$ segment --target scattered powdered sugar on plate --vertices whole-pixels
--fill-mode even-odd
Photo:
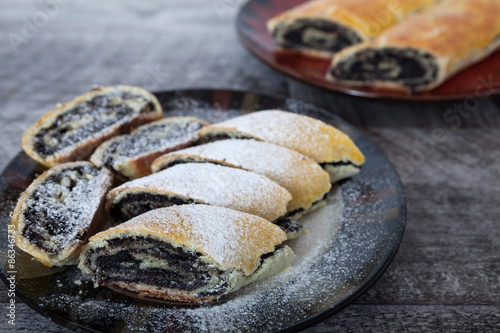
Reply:
[[[61,249],[69,243],[74,242],[83,228],[88,228],[101,202],[101,198],[105,194],[109,180],[109,175],[94,167],[89,162],[77,162],[60,166],[49,171],[41,182],[34,190],[26,200],[28,208],[23,213],[26,223],[26,231],[31,238],[31,234],[43,236],[43,245],[51,251],[56,251]]]
[[[182,160],[188,157],[193,157],[200,160],[215,161],[225,165],[233,165],[265,176],[287,189],[292,195],[292,201],[288,205],[288,211],[293,211],[299,208],[309,209],[312,203],[322,199],[323,195],[330,190],[330,179],[327,173],[313,160],[293,150],[263,141],[235,139],[217,141],[184,149],[165,155],[165,162],[169,163],[176,158]]]
[[[114,154],[114,158],[119,160],[120,162],[129,160],[148,153],[162,150],[171,149],[184,144],[184,145],[197,138],[197,131],[204,125],[197,120],[189,118],[182,118],[174,120],[162,120],[146,124],[136,129],[130,134],[126,134],[116,138],[116,144],[108,150],[109,155]]]
[[[225,110],[219,109],[216,104],[215,106],[210,104],[210,103],[198,100],[194,98],[186,97],[180,98],[172,98],[166,101],[166,107],[163,108],[169,111],[168,112],[167,117],[180,116],[185,116],[188,111],[189,116],[193,116],[211,123],[215,123],[223,121],[229,118],[232,118],[241,115],[241,111],[235,109]]]
[[[169,194],[175,196],[186,197],[204,203],[221,207],[231,208],[240,211],[260,216],[270,221],[274,221],[286,213],[286,205],[291,199],[290,193],[280,186],[263,176],[247,171],[235,168],[206,163],[187,163],[177,165],[154,174],[128,182],[113,190],[112,194],[127,190]]]

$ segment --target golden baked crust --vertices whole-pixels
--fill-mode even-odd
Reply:
[[[128,132],[132,129],[144,123],[162,118],[162,108],[155,96],[143,89],[136,87],[120,85],[112,87],[99,87],[64,104],[43,116],[24,133],[22,141],[22,148],[31,158],[44,165],[49,167],[60,163],[87,159],[101,143],[117,135]],[[61,123],[61,138],[56,138],[48,134],[37,139],[37,134],[50,128],[64,115],[68,114],[77,107],[84,107],[88,110],[93,108],[92,103],[97,98],[104,98],[99,102],[108,102],[114,106],[125,106],[131,109],[133,114],[126,118],[117,116],[114,122],[95,133],[79,139],[70,140],[64,136],[74,132],[80,128],[99,121],[102,117],[87,120],[82,117],[75,117],[73,123]],[[72,144],[52,153],[41,154],[38,147],[42,146],[51,147],[65,141]],[[140,114],[144,107],[150,108],[148,112]],[[140,101],[133,96],[139,96],[142,100]]]
[[[105,196],[111,186],[113,176],[108,170],[95,168],[91,163],[82,161],[62,164],[49,169],[33,181],[31,185],[25,190],[19,199],[9,224],[14,225],[16,245],[22,250],[28,253],[47,266],[61,266],[76,263],[81,248],[92,235],[99,229],[100,218],[104,208]],[[71,220],[71,212],[67,215],[63,215],[55,209],[49,206],[39,207],[41,211],[39,216],[27,218],[25,214],[42,198],[32,198],[33,195],[46,196],[45,200],[61,200],[60,205],[67,206],[72,212],[76,212],[75,220]],[[82,196],[76,183],[79,177],[86,178],[88,182],[89,192]],[[40,236],[46,229],[51,236],[41,238],[46,250],[36,243],[37,237],[32,238],[27,230],[31,232],[38,232]],[[54,186],[52,180],[55,176],[55,181],[60,183],[62,187],[72,186],[68,193],[61,189]],[[34,228],[30,228],[30,224],[36,223],[33,218],[39,220]],[[95,171],[96,175],[89,174],[88,170]],[[54,241],[61,241],[61,245],[55,245]],[[81,173],[81,176],[75,175],[74,170]],[[58,253],[51,253],[54,246]],[[52,224],[59,223],[61,226]]]
[[[169,152],[191,146],[198,140],[198,130],[202,127],[208,125],[208,123],[195,117],[170,117],[143,125],[137,128],[129,134],[119,136],[107,141],[100,145],[92,155],[90,159],[96,166],[105,166],[111,169],[117,176],[122,181],[139,178],[151,174],[151,165],[154,160],[160,156]]]
[[[326,58],[330,58],[335,52],[331,51],[321,50],[312,46],[304,46],[300,48],[288,48],[286,45],[284,34],[301,21],[308,20],[311,22],[330,22],[348,31],[355,36],[358,42],[367,41],[414,13],[431,6],[436,0],[407,0],[403,1],[383,0],[316,0],[307,2],[282,13],[269,20],[267,24],[268,31],[275,37],[279,45],[285,46],[286,49],[313,56]],[[309,23],[309,29],[314,27]],[[318,30],[316,34],[322,34]]]
[[[265,110],[256,112],[230,119],[226,121],[204,127],[200,131],[201,140],[210,141],[210,136],[226,134],[230,137],[240,135],[247,138],[253,138],[257,140],[265,141],[289,148],[312,158],[319,163],[333,163],[344,162],[359,166],[364,163],[364,156],[349,137],[344,133],[321,121],[310,117],[289,112],[274,110]]]
[[[204,205],[184,205],[152,210],[124,223],[93,236],[80,256],[79,268],[86,274],[94,275],[94,279],[101,285],[112,284],[139,292],[141,296],[160,297],[177,301],[200,302],[210,301],[225,294],[232,292],[253,281],[276,274],[290,266],[294,252],[286,246],[276,249],[286,238],[285,233],[278,227],[262,218],[230,209]],[[189,272],[201,270],[205,267],[210,267],[211,274],[203,282],[208,284],[200,286],[196,277],[184,287],[167,287],[148,282],[144,279],[134,280],[132,275],[142,274],[134,269],[127,274],[129,281],[125,282],[113,277],[103,269],[97,269],[96,256],[100,256],[99,249],[106,249],[102,256],[112,256],[115,252],[131,250],[134,257],[141,261],[140,270],[147,270],[152,267],[166,272],[174,270],[174,274],[165,275],[165,279],[176,279],[175,269],[179,265],[183,271],[187,264]],[[170,248],[169,252],[177,253],[175,260],[171,261],[163,255],[152,261],[147,251],[141,250],[151,248],[148,244],[158,244],[154,247],[164,254],[163,248]],[[267,253],[272,253],[271,258],[260,258]],[[122,263],[121,268],[126,272],[128,265]],[[189,287],[190,283],[199,284],[195,287]],[[135,240],[127,243],[127,239]],[[139,257],[133,253],[141,253]]]
[[[500,10],[500,1],[492,0],[447,0],[419,14],[414,16],[387,30],[372,41],[350,47],[335,55],[327,75],[327,79],[345,84],[377,87],[408,91],[426,91],[437,87],[452,75],[468,66],[485,58],[500,47],[500,22],[497,17]],[[389,49],[402,50],[412,50],[425,55],[435,63],[437,74],[432,81],[419,87],[413,88],[400,82],[394,81],[372,79],[360,80],[338,77],[337,70],[345,63],[370,50],[385,51]]]
[[[155,174],[128,182],[110,191],[107,197],[107,209],[112,216],[122,221],[131,214],[127,213],[120,218],[124,211],[120,206],[124,204],[136,205],[139,199],[132,200],[129,196],[159,195],[167,199],[171,199],[168,204],[174,204],[180,201],[186,203],[203,203],[216,206],[230,208],[259,216],[268,220],[273,221],[286,214],[287,203],[291,200],[292,196],[287,190],[265,177],[243,170],[207,163],[190,163],[186,164],[180,164]],[[140,199],[152,205],[158,200],[149,198]],[[135,207],[141,212],[144,208]]]
[[[269,143],[253,140],[222,140],[181,150],[167,154],[155,160],[152,166],[153,171],[157,172],[177,163],[184,163],[192,161],[201,162],[209,162],[239,168],[265,176],[289,191],[293,199],[287,205],[288,212],[292,212],[298,209],[309,210],[314,203],[322,199],[331,187],[329,175],[315,161],[308,157],[290,149]]]
[[[226,208],[204,205],[182,205],[153,210],[140,215],[129,221],[91,237],[88,247],[94,247],[98,244],[112,238],[128,236],[148,236],[180,246],[184,246],[192,250],[202,253],[204,258],[224,270],[232,268],[239,269],[250,275],[257,269],[259,263],[258,259],[263,254],[273,251],[275,246],[286,240],[285,234],[280,228],[264,219],[257,216]]]

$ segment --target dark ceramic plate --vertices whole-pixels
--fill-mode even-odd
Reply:
[[[432,91],[424,93],[409,94],[385,89],[375,89],[359,87],[352,87],[330,82],[324,79],[325,74],[330,62],[329,60],[315,58],[280,50],[271,36],[266,29],[267,20],[284,11],[305,2],[306,0],[250,0],[241,9],[237,17],[236,27],[241,42],[252,54],[268,65],[281,72],[292,77],[323,88],[352,95],[374,98],[387,98],[411,100],[445,100],[472,97],[482,97],[488,95],[500,93],[500,52],[495,53],[486,59],[460,72]]]
[[[62,268],[46,268],[26,254],[16,250],[15,261],[8,262],[9,241],[6,235],[9,216],[20,194],[44,168],[21,152],[8,165],[0,176],[0,228],[4,236],[0,238],[1,278],[8,286],[7,276],[15,275],[16,294],[31,307],[52,320],[73,330],[93,332],[184,332],[201,331],[205,332],[234,331],[249,332],[294,331],[314,324],[341,310],[366,291],[384,272],[396,253],[404,231],[406,202],[403,187],[394,168],[382,151],[369,139],[350,125],[326,111],[296,100],[273,97],[253,93],[218,90],[187,90],[157,93],[165,111],[165,116],[192,115],[214,122],[257,110],[278,108],[307,115],[328,122],[350,135],[366,156],[367,161],[358,175],[335,186],[326,205],[301,219],[309,233],[290,243],[296,254],[293,268],[275,277],[252,284],[212,305],[191,306],[138,298],[132,293],[123,292],[119,289],[94,288],[92,283],[83,277],[76,267]]]

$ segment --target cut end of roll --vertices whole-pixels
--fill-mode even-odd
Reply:
[[[328,71],[327,79],[352,85],[385,87],[396,88],[413,92],[428,90],[435,86],[438,79],[438,66],[436,57],[429,53],[420,50],[409,48],[396,48],[392,47],[372,48],[364,47],[356,51],[340,54],[334,58],[331,66]]]
[[[345,48],[363,42],[362,37],[354,30],[340,24],[328,20],[312,19],[301,19],[289,23],[283,22],[273,25],[269,25],[269,31],[281,47],[288,49],[311,51],[320,55],[321,52],[326,56],[340,51]]]

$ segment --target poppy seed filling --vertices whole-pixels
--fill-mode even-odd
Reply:
[[[155,290],[156,296],[169,294],[173,291],[187,292],[200,298],[223,295],[228,292],[231,287],[230,277],[231,271],[226,272],[215,266],[202,260],[203,254],[180,246],[176,246],[158,239],[144,236],[128,236],[121,238],[115,238],[106,240],[103,246],[91,249],[86,253],[83,264],[93,272],[93,280],[100,285],[106,285],[113,284],[140,292]],[[275,255],[284,246],[278,245],[274,251],[260,255],[259,269],[265,260]]]
[[[360,168],[360,166],[356,165],[351,162],[340,161],[338,162],[330,162],[320,163],[320,165],[323,169],[324,168],[327,166],[332,166],[336,167],[343,166],[352,166],[358,168]]]
[[[352,45],[362,42],[361,37],[353,30],[339,24],[325,20],[320,20],[302,19],[296,21],[291,24],[278,24],[272,33],[279,45],[286,48],[297,49],[305,48],[306,49],[312,49],[329,52],[337,52]]]
[[[293,219],[286,217],[281,217],[283,218],[279,218],[276,222],[276,225],[281,228],[284,232],[288,234],[291,233],[297,233],[302,231],[303,229],[303,225],[297,221]]]
[[[156,172],[167,169],[176,165],[190,163],[210,163],[222,165],[225,165],[221,163],[216,163],[216,161],[212,161],[208,162],[207,161],[189,157],[182,157],[182,159],[174,159],[169,162],[166,164],[161,166],[161,168]]]
[[[113,164],[118,160],[125,158],[134,158],[138,156],[153,152],[177,145],[186,143],[192,140],[198,130],[203,127],[203,123],[191,121],[180,121],[160,124],[150,124],[135,130],[131,135],[121,137],[124,139],[114,141],[106,150],[102,158],[106,166],[112,170],[114,170]]]
[[[129,220],[148,211],[159,208],[167,207],[175,205],[181,205],[195,203],[194,200],[168,196],[168,195],[145,193],[147,192],[141,192],[139,193],[128,193],[116,202],[113,203],[110,209],[110,215],[117,220],[121,222],[124,222]]]
[[[383,81],[394,82],[402,84],[416,90],[429,84],[437,80],[438,68],[436,58],[429,53],[409,48],[396,48],[386,47],[377,49],[364,49],[338,62],[331,70],[331,75],[336,78],[351,81]]]
[[[212,133],[205,135],[202,139],[200,143],[207,143],[221,140],[232,139],[254,139],[256,138],[240,133]]]
[[[182,205],[196,203],[195,200],[182,198],[159,194],[143,193],[129,193],[127,194],[117,201],[113,203],[110,209],[110,215],[119,222],[125,222],[150,210],[177,205]],[[275,224],[287,233],[300,232],[303,228],[302,224],[287,217],[282,217],[277,220]]]
[[[176,247],[168,243],[147,237],[128,237],[107,240],[108,245],[88,251],[84,264],[94,272],[94,281],[100,285],[113,284],[122,284],[143,289],[144,285],[155,287],[186,291],[198,290],[200,296],[220,295],[226,291],[229,285],[224,272],[212,265],[206,263],[200,259],[202,254],[189,251],[180,247]]]
[[[86,230],[89,226],[94,213],[89,203],[93,201],[93,192],[96,188],[100,170],[93,167],[78,166],[74,168],[61,171],[48,177],[31,195],[28,200],[28,207],[24,213],[25,226],[22,232],[24,237],[33,244],[44,250],[51,255],[57,255],[68,244],[75,241],[84,239],[87,234]]]
[[[155,108],[152,102],[141,96],[124,92],[97,96],[77,105],[72,109],[59,115],[49,127],[45,127],[39,130],[34,139],[34,148],[40,156],[45,157],[52,155],[66,148],[88,139],[99,133],[104,131],[113,126],[126,124],[134,115],[141,114],[149,114],[155,112]],[[140,103],[141,105],[139,113],[135,112],[132,103]]]

